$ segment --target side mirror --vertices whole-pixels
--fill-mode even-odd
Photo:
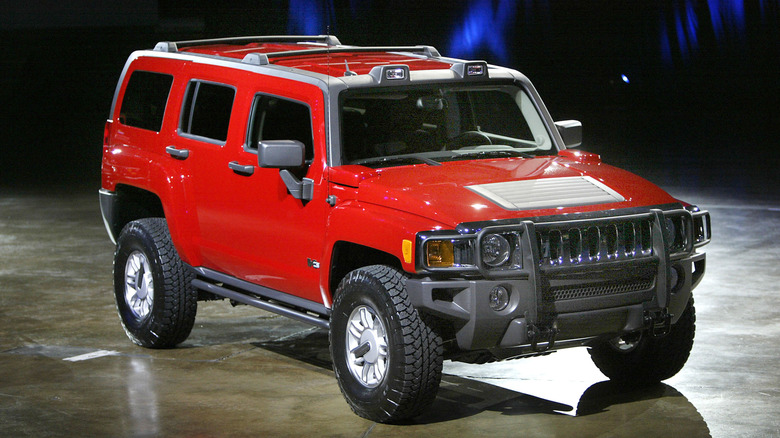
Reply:
[[[298,168],[303,166],[305,158],[305,145],[299,141],[293,140],[272,140],[258,142],[258,165],[263,168],[279,168],[280,176],[292,197],[306,201],[312,200],[313,195],[313,180],[308,178],[301,180],[292,173],[288,168]]]
[[[268,141],[262,141],[258,142],[258,165],[263,168],[294,168],[301,167],[304,163],[305,146],[300,141],[292,140],[270,140]]]
[[[582,125],[580,121],[574,120],[563,121],[555,122],[555,125],[564,142],[564,145],[568,148],[574,148],[580,146],[582,142]]]

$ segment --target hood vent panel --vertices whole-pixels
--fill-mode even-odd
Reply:
[[[525,210],[577,206],[621,202],[625,201],[624,197],[609,187],[591,177],[584,176],[568,177],[503,182],[466,186],[467,188],[500,206],[508,210]]]

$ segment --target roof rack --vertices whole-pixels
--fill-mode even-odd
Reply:
[[[340,46],[318,49],[308,49],[278,52],[264,54],[256,53],[249,53],[243,58],[242,62],[255,65],[269,65],[270,59],[275,58],[326,54],[349,53],[382,52],[403,52],[418,53],[428,58],[437,58],[442,57],[437,50],[431,46],[393,46],[381,47]]]
[[[181,48],[201,45],[218,44],[233,44],[266,43],[297,43],[310,42],[324,44],[331,46],[337,46],[341,44],[337,37],[330,35],[305,35],[293,36],[279,35],[277,36],[260,36],[238,37],[210,39],[193,40],[174,42],[165,41],[157,43],[154,48],[155,51],[168,52],[176,52]]]
[[[183,48],[205,45],[226,44],[275,43],[316,43],[328,45],[327,47],[319,48],[310,48],[269,53],[249,53],[241,60],[245,63],[255,65],[268,65],[271,58],[275,58],[340,53],[391,52],[406,52],[420,54],[428,58],[440,58],[441,56],[437,49],[431,46],[424,45],[412,46],[343,46],[336,36],[330,35],[320,35],[312,36],[260,36],[238,37],[192,40],[175,42],[163,41],[156,44],[153,51],[174,53]]]

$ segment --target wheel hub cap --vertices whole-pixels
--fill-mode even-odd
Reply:
[[[154,288],[151,268],[147,258],[141,251],[135,251],[128,257],[125,268],[125,302],[136,318],[142,319],[149,315],[151,311],[153,302]]]
[[[380,319],[369,306],[359,306],[352,311],[349,318],[346,336],[347,346],[347,363],[351,373],[360,383],[369,388],[377,387],[383,380],[387,370],[388,351],[386,330]]]

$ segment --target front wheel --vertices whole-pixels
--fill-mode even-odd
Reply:
[[[593,361],[603,374],[612,380],[629,384],[639,385],[656,383],[669,378],[678,373],[686,362],[692,349],[695,332],[695,309],[692,297],[679,320],[671,328],[670,332],[663,337],[655,338],[646,333],[639,332],[622,336],[590,348],[589,352]]]
[[[351,271],[340,283],[333,306],[330,329],[330,346],[334,369],[342,393],[355,413],[365,418],[379,422],[393,422],[416,416],[429,406],[435,398],[441,380],[443,348],[441,339],[411,305],[405,289],[406,276],[390,266],[376,265]]]
[[[123,326],[129,338],[138,345],[150,348],[170,348],[184,341],[188,336],[194,324],[197,304],[197,293],[191,286],[193,274],[180,259],[172,242],[165,218],[147,218],[131,222],[124,227],[118,239],[114,263],[114,284],[116,305]]]

